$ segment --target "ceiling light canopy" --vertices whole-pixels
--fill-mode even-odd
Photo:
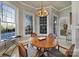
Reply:
[[[36,11],[36,15],[41,17],[46,16],[48,16],[48,12],[41,4],[41,8]]]

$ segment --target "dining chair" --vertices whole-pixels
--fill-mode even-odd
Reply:
[[[27,49],[26,49],[22,43],[18,43],[18,44],[19,56],[22,57],[28,57]],[[31,57],[39,57],[41,55],[36,54],[38,55],[34,55]]]
[[[40,50],[35,50],[37,51],[33,53],[32,57],[47,57],[43,54],[45,53],[39,49]]]
[[[49,33],[51,34],[48,34],[47,39],[46,37],[47,42],[50,42],[52,39],[53,43],[56,39],[55,35],[53,33]]]
[[[32,32],[31,35],[31,37],[37,37],[37,34],[34,32]]]
[[[16,47],[16,40],[9,40],[6,45],[5,51],[3,52],[2,57],[11,57],[11,56],[13,53]]]
[[[15,38],[19,38],[23,36],[20,35],[16,35],[18,36],[15,36]]]
[[[27,50],[22,43],[18,43],[18,44],[19,56],[22,57],[28,57],[28,55]]]
[[[51,56],[56,57],[72,57],[73,56],[73,52],[74,50],[75,44],[72,44],[69,49],[66,48],[62,46],[58,45],[58,49],[54,48],[53,48],[47,52],[49,52],[48,56],[49,54],[50,58]],[[64,55],[61,51],[60,53],[60,48],[62,48],[66,51]]]
[[[35,37],[36,39],[37,35],[35,32],[32,32],[31,35],[31,37]],[[33,47],[32,43],[31,46]]]
[[[56,39],[56,37],[53,33],[49,33],[48,36],[50,38]]]

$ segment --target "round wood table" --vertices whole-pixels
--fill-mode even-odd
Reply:
[[[41,40],[38,38],[33,38],[31,42],[32,45],[37,47],[38,51],[36,52],[42,52],[41,50],[43,49],[43,53],[44,55],[44,52],[47,52],[49,48],[55,48],[57,46],[57,42],[56,39],[51,39],[47,40],[46,38],[41,39]],[[38,53],[38,54],[39,54],[40,53]]]

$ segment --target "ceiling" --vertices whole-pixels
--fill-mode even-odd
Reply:
[[[59,10],[71,5],[71,2],[69,1],[42,1],[42,5],[45,7],[52,6],[55,8]],[[31,6],[35,8],[40,8],[41,4],[41,1],[22,1],[22,2]]]

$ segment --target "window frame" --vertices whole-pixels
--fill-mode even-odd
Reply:
[[[24,16],[23,21],[23,36],[25,37],[29,37],[31,35],[29,34],[25,34],[25,28],[26,22],[25,24],[26,15],[32,16],[32,20],[33,28],[33,33],[35,30],[35,26],[34,22],[35,22],[34,18],[34,14],[29,12],[23,11],[23,18]]]
[[[39,32],[40,34],[44,35],[42,34],[47,34],[47,30],[46,28],[46,33],[40,33],[41,32],[40,29],[41,24],[42,26],[46,26],[47,29],[47,16],[45,16],[46,18],[46,24],[44,23],[45,24],[41,23],[40,22],[40,16],[39,19]]]
[[[54,16],[57,17],[57,25],[55,29],[58,30],[56,33],[57,36],[59,36],[60,32],[59,34],[59,25],[58,14],[57,16],[54,12],[53,15],[53,19],[54,21]],[[54,22],[53,25],[54,26]],[[52,28],[54,29],[54,27]],[[54,30],[53,31],[54,34]]]
[[[47,33],[45,34],[41,34],[40,31],[40,20],[38,15],[37,18],[37,30],[38,36],[47,36],[47,35],[49,32],[48,28],[49,30],[48,26],[49,22],[48,18],[49,20],[49,14],[47,17]]]

